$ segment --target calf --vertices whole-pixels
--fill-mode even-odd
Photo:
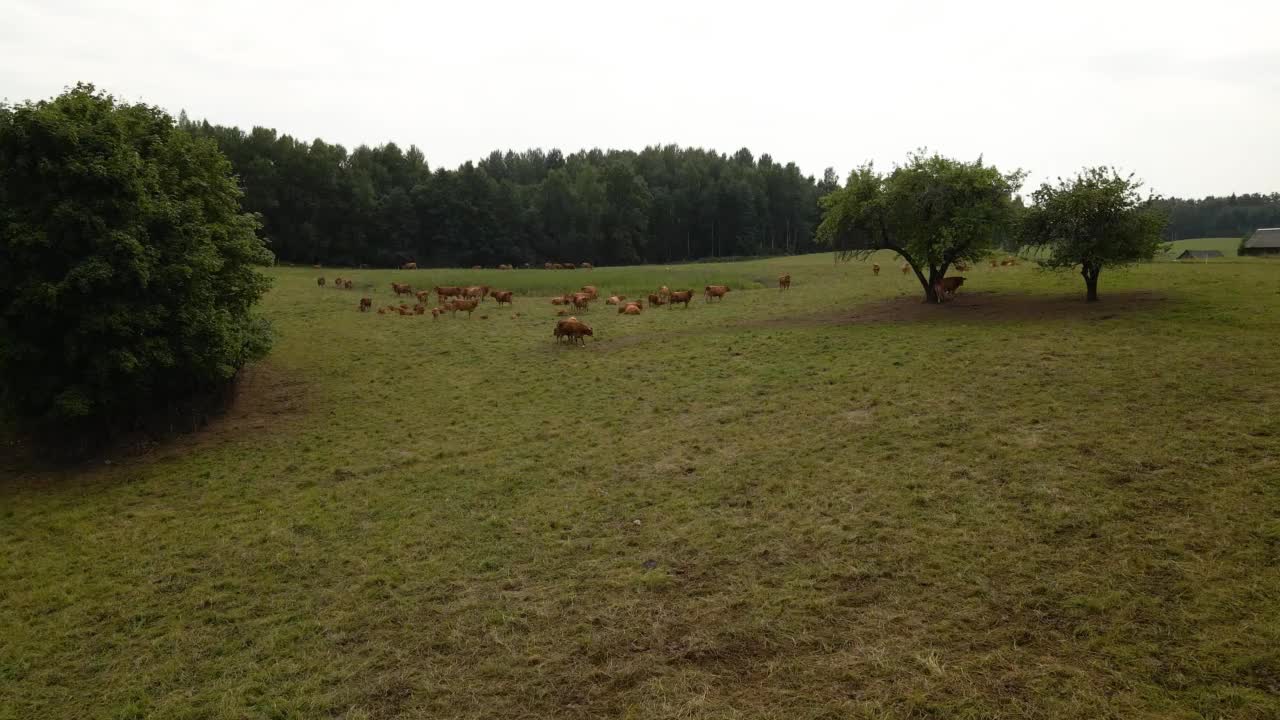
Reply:
[[[368,311],[372,306],[372,299],[367,297],[363,297],[360,301],[359,306],[359,310],[362,312]]]
[[[783,275],[779,276],[778,281],[780,291],[789,289],[791,282],[791,277],[788,273]]]

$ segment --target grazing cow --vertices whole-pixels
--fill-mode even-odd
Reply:
[[[438,319],[438,316],[444,312],[444,308],[440,307],[435,307],[430,310],[434,320]]]
[[[564,265],[564,269],[572,270],[576,270],[576,265],[573,263],[565,263]]]
[[[579,320],[575,317],[571,317],[558,321],[553,332],[553,336],[559,341],[560,338],[568,338],[570,342],[575,344],[580,343],[585,346],[585,336],[594,336],[592,328]]]
[[[428,290],[420,290],[414,293],[415,297],[418,299],[419,303],[425,304],[428,300],[432,292]]]
[[[351,290],[354,286],[353,280],[345,280],[343,285],[344,289]]]
[[[789,289],[791,282],[791,278],[790,274],[784,274],[778,277],[779,290],[785,290]]]
[[[467,299],[465,300],[456,300],[451,302],[448,307],[450,308],[456,318],[456,312],[460,311],[464,311],[468,313],[468,319],[479,305],[479,301],[475,299]]]
[[[729,286],[717,285],[709,285],[705,287],[704,294],[704,301],[708,302],[713,298],[718,298],[722,300],[725,294],[727,294],[730,290]]]
[[[323,277],[321,277],[317,279],[317,285],[321,287],[324,287],[326,283],[326,279]]]
[[[911,267],[909,263],[902,263],[901,270],[902,274],[906,275],[911,271]]]
[[[586,285],[581,288],[581,292],[587,293],[591,296],[594,301],[598,296],[598,289],[594,286],[590,285]]]
[[[402,306],[396,309],[400,315],[405,316],[411,316],[412,312],[409,308]]]
[[[880,272],[880,268],[881,269],[879,265],[875,263],[874,262],[872,267],[873,273],[873,275],[878,276]]]
[[[483,299],[488,293],[489,288],[486,286],[469,286],[464,289],[462,295],[468,299],[476,299],[482,301]]]
[[[418,266],[417,266],[416,262],[407,262],[402,265],[402,270],[416,270]]]
[[[582,262],[579,266],[583,269],[590,270],[594,267],[592,263],[588,262]]]
[[[954,295],[957,290],[962,286],[966,278],[962,276],[954,276],[952,277],[945,277],[940,279],[937,286],[941,291],[938,295]]]
[[[436,286],[432,289],[438,297],[438,302],[442,305],[445,303],[446,299],[457,296],[461,296],[463,292],[461,288],[456,286]]]
[[[392,282],[391,285],[396,296],[402,295],[413,295],[413,288],[408,284],[402,283]]]
[[[363,297],[360,301],[359,305],[359,309],[362,313],[372,308],[372,299],[367,297]]]
[[[509,305],[512,304],[513,295],[513,291],[502,291],[494,290],[492,294],[500,307],[504,303]]]
[[[648,301],[651,307],[654,306],[660,306],[665,304],[662,298],[659,294],[655,293],[650,293],[648,296]]]
[[[571,299],[572,303],[576,309],[584,312],[588,311],[589,304],[592,299],[590,296],[585,293],[575,293]]]
[[[669,309],[673,308],[676,303],[683,303],[687,310],[694,292],[691,288],[690,290],[680,291],[674,291],[669,293]]]
[[[423,315],[426,309],[424,304],[419,303],[414,305],[413,311],[415,315]]]

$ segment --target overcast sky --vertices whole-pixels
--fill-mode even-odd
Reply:
[[[50,97],[77,81],[89,81],[127,100],[140,100],[221,124],[270,126],[308,140],[317,136],[349,146],[390,142],[421,147],[433,167],[451,167],[497,148],[629,148],[668,143],[733,151],[745,146],[818,175],[829,165],[843,175],[867,159],[886,167],[917,146],[1031,171],[1031,182],[1073,172],[1083,165],[1110,164],[1139,173],[1157,193],[1185,196],[1280,190],[1280,0],[1205,3],[1114,0],[959,2],[883,0],[876,2],[509,2],[360,2],[0,0],[0,97],[13,101]]]

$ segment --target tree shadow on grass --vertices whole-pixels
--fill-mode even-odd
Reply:
[[[1164,294],[1146,290],[1106,293],[1099,302],[1085,302],[1082,292],[1065,295],[1042,295],[1019,293],[1002,293],[990,291],[967,293],[961,291],[954,299],[942,304],[925,303],[913,295],[873,302],[821,316],[776,319],[759,323],[765,325],[807,324],[818,325],[846,325],[892,323],[939,322],[974,324],[1071,320],[1100,321],[1122,316],[1161,310],[1170,307],[1177,300]]]
[[[201,419],[196,429],[174,427],[166,431],[124,433],[86,455],[64,458],[40,448],[29,438],[19,433],[6,432],[0,440],[0,489],[10,481],[30,487],[77,477],[93,477],[114,465],[161,460],[170,460],[253,436],[277,432],[292,426],[293,421],[305,415],[306,383],[269,362],[259,362],[245,368],[235,382],[229,402],[221,412]]]

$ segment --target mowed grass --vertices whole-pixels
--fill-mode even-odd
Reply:
[[[1218,250],[1227,258],[1237,258],[1241,238],[1226,238],[1199,238],[1179,240],[1168,243],[1169,250],[1166,254],[1169,258],[1173,258],[1187,250]]]
[[[484,282],[522,290],[514,308],[438,320],[356,313],[358,293],[316,287],[313,269],[278,269],[264,309],[282,333],[274,354],[250,372],[236,408],[206,431],[137,456],[60,471],[11,464],[0,486],[0,718],[850,718],[1280,718],[1280,264],[1252,260],[1215,264],[1156,263],[1102,275],[1102,303],[1085,306],[1077,275],[1047,275],[1029,266],[972,269],[956,304],[922,307],[918,288],[886,254],[881,276],[824,255],[724,265],[556,271],[342,271],[389,304],[391,279],[417,284]],[[627,293],[713,281],[735,287],[723,302],[623,316],[600,304],[584,315],[599,337],[582,349],[554,343],[549,294],[589,283]],[[766,288],[780,272],[793,274],[793,290]]]

